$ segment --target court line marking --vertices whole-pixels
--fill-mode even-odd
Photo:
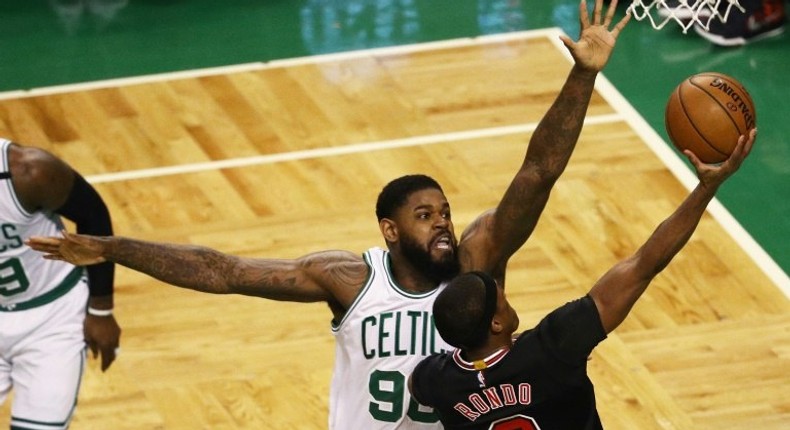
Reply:
[[[236,158],[197,163],[92,175],[86,176],[86,180],[91,183],[96,184],[191,173],[196,173],[215,170],[309,159],[370,152],[417,146],[422,146],[466,140],[506,136],[534,131],[538,122],[515,125],[427,135],[398,139],[351,144],[334,147],[328,147],[257,156]],[[619,122],[623,122],[622,116],[618,114],[590,116],[585,119],[585,124],[590,125]]]
[[[132,85],[178,79],[202,77],[267,69],[347,60],[356,58],[408,54],[422,51],[544,37],[549,39],[570,62],[570,55],[558,37],[565,34],[559,27],[412,44],[277,60],[123,78],[21,90],[0,92],[0,99],[21,98]],[[89,182],[97,183],[118,181],[272,163],[430,144],[531,132],[537,124],[520,125],[414,137],[377,142],[371,142],[335,147],[192,164],[88,176]],[[624,120],[689,191],[697,184],[697,177],[680,158],[608,80],[602,72],[596,81],[596,89],[619,114],[589,117],[584,124],[600,123]],[[717,197],[708,204],[708,211],[774,283],[790,298],[790,278],[720,202]]]

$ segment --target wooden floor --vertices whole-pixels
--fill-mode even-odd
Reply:
[[[0,136],[50,149],[88,176],[109,203],[117,234],[147,239],[200,244],[245,256],[294,257],[316,250],[338,248],[359,252],[382,243],[373,212],[377,192],[388,180],[406,173],[425,172],[441,182],[450,200],[459,233],[477,214],[495,205],[522,159],[531,131],[557,93],[571,65],[551,33],[533,33],[507,39],[480,39],[414,49],[384,50],[274,64],[213,74],[52,92],[0,100]],[[243,297],[212,296],[170,287],[127,269],[118,269],[116,293],[117,317],[123,328],[122,354],[107,374],[101,374],[93,360],[87,372],[72,429],[325,429],[334,344],[326,305],[281,303]],[[655,281],[622,326],[596,349],[589,366],[606,429],[790,429],[790,305],[786,297],[716,219],[707,214],[688,246]],[[606,269],[635,250],[688,192],[600,90],[594,96],[578,148],[557,186],[537,230],[509,265],[509,296],[526,329],[553,308],[585,293]],[[8,425],[8,407],[0,407],[0,429]]]

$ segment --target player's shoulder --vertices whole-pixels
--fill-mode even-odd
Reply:
[[[334,249],[332,250],[325,250],[315,254],[318,255],[322,255],[329,259],[334,260],[338,262],[343,262],[352,264],[357,263],[365,263],[361,255],[357,253],[351,251],[345,250]]]
[[[335,321],[342,321],[346,312],[359,295],[370,275],[370,268],[361,255],[345,250],[326,250],[311,254],[303,258],[303,263],[312,268],[312,278],[327,291],[331,294],[332,298],[329,302],[335,316]]]
[[[369,268],[362,256],[353,252],[344,250],[325,250],[312,253],[302,258],[302,262],[308,266],[318,269],[321,273],[328,272],[342,273],[353,278],[359,277],[361,279],[360,283],[363,281]],[[352,276],[357,273],[359,276]]]
[[[478,215],[463,231],[460,237],[460,243],[462,244],[465,242],[473,241],[477,238],[484,235],[490,228],[496,209],[492,208]]]
[[[321,273],[344,273],[348,276],[356,273],[363,280],[368,269],[363,257],[350,251],[332,249],[334,250],[325,250],[316,252],[306,255],[300,259],[304,267],[308,267],[316,270]]]
[[[499,282],[503,282],[505,265],[508,261],[502,258],[502,249],[494,239],[494,228],[496,209],[492,208],[482,213],[465,228],[459,240],[458,247],[458,255],[462,271],[482,270],[492,274]]]

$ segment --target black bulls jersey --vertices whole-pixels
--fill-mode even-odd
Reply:
[[[606,337],[595,304],[588,295],[552,311],[533,329],[522,334],[516,339],[511,349],[501,349],[485,359],[487,367],[482,370],[475,370],[474,364],[463,359],[460,351],[432,355],[421,362],[413,371],[413,397],[425,405],[435,407],[446,429],[527,430],[575,430],[602,429],[596,408],[593,386],[586,373],[587,358],[595,346]]]

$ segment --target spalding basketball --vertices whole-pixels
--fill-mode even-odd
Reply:
[[[681,82],[670,95],[665,114],[665,126],[672,143],[680,150],[689,149],[704,163],[719,163],[727,159],[736,145],[739,137],[756,126],[756,114],[754,105],[751,97],[742,84],[732,77],[720,73],[706,72],[693,75]]]

